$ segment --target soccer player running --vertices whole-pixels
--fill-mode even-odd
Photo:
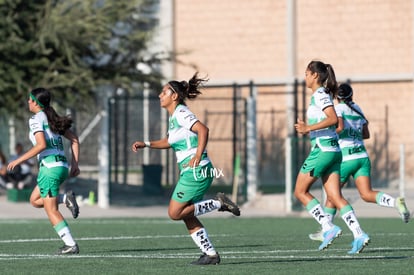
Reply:
[[[212,183],[214,176],[212,164],[207,154],[206,147],[208,140],[209,129],[201,122],[197,118],[186,105],[186,99],[194,99],[201,93],[199,89],[201,84],[207,80],[198,77],[196,72],[189,81],[170,81],[164,86],[159,96],[161,107],[167,110],[169,114],[169,127],[167,137],[153,141],[137,141],[132,144],[132,149],[135,153],[142,148],[166,149],[171,148],[175,151],[180,172],[180,176],[172,195],[168,210],[169,217],[173,220],[183,220],[193,240],[203,253],[198,260],[191,262],[196,265],[212,265],[220,263],[220,257],[213,246],[204,227],[197,217],[215,210],[222,211],[228,211],[237,216],[241,215],[239,207],[222,193],[218,193],[214,199],[202,200],[205,194]]]
[[[377,204],[386,207],[396,208],[401,216],[402,220],[408,224],[410,217],[410,213],[406,206],[404,198],[401,197],[395,198],[383,192],[372,190],[370,177],[371,173],[371,163],[365,147],[363,139],[368,139],[370,136],[368,125],[368,121],[365,117],[361,109],[357,104],[353,102],[353,88],[348,84],[344,83],[339,86],[337,98],[338,98],[338,103],[335,107],[338,118],[338,124],[336,131],[339,135],[339,144],[341,148],[343,157],[341,168],[341,185],[344,186],[350,177],[353,177],[360,196],[364,201]],[[332,202],[327,199],[324,210],[332,222],[336,213],[336,209]],[[309,239],[323,241],[322,233],[319,231],[309,235]]]
[[[307,210],[321,226],[323,237],[319,250],[325,250],[342,232],[341,228],[333,224],[324,210],[320,203],[309,191],[312,185],[318,178],[322,179],[323,186],[328,198],[339,211],[343,220],[352,232],[354,239],[352,243],[352,247],[347,254],[355,254],[361,252],[370,240],[369,236],[363,231],[357,219],[352,207],[343,197],[341,193],[340,182],[340,167],[342,159],[342,154],[338,142],[338,138],[335,130],[338,119],[334,108],[333,99],[336,95],[338,89],[335,75],[332,66],[319,61],[312,61],[308,64],[305,74],[306,87],[311,89],[313,93],[311,97],[310,104],[307,111],[307,123],[299,119],[295,127],[297,132],[301,134],[310,134],[311,148],[310,153],[304,162],[298,174],[294,193],[297,199],[305,206]]]
[[[79,248],[72,236],[68,225],[58,208],[58,203],[66,203],[66,205],[71,211],[74,218],[78,218],[79,210],[73,191],[69,191],[65,194],[59,194],[59,186],[70,176],[74,177],[79,175],[80,171],[78,166],[79,156],[79,143],[78,138],[70,129],[72,123],[72,119],[66,116],[62,117],[58,115],[54,109],[50,104],[51,99],[51,95],[49,91],[43,88],[36,88],[30,92],[28,101],[29,111],[35,114],[29,120],[29,125],[30,129],[29,136],[32,143],[33,147],[13,161],[8,164],[8,170],[11,171],[20,164],[33,157],[37,156],[39,163],[39,171],[37,179],[37,185],[32,192],[30,199],[31,204],[37,208],[44,208],[49,220],[57,233],[65,245],[58,250],[57,254],[79,254]],[[72,154],[70,169],[69,172],[69,164],[65,155],[62,136],[70,141]]]

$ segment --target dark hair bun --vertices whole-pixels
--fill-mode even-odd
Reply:
[[[348,84],[346,83],[342,83],[338,88],[338,92],[337,97],[340,99],[348,99],[352,97],[353,95],[353,91],[352,87]]]
[[[181,81],[180,83],[183,88],[183,91],[187,92],[189,87],[189,83],[186,81]]]

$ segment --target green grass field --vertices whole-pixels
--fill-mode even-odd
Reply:
[[[319,243],[308,239],[307,235],[318,227],[315,221],[309,218],[211,218],[207,217],[202,220],[216,249],[220,253],[222,261],[218,266],[193,266],[189,264],[201,254],[187,234],[183,223],[162,219],[129,218],[68,220],[73,234],[79,243],[81,254],[72,256],[55,256],[54,253],[62,244],[46,219],[42,220],[0,220],[0,265],[2,274],[166,274],[394,274],[414,274],[414,223],[403,224],[401,220],[384,218],[360,219],[360,222],[371,237],[371,243],[362,253],[354,256],[347,255],[352,237],[342,220],[337,219],[337,224],[344,229],[344,234],[339,238],[326,251],[317,251]]]

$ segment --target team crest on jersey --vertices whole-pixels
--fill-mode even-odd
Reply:
[[[39,124],[40,123],[34,122],[30,124],[30,128],[37,128]]]
[[[197,117],[193,114],[186,116],[185,119],[189,119],[189,121],[195,120],[196,118]]]

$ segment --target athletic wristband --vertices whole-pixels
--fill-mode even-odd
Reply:
[[[151,142],[149,141],[144,141],[145,146],[149,148],[151,147]]]

